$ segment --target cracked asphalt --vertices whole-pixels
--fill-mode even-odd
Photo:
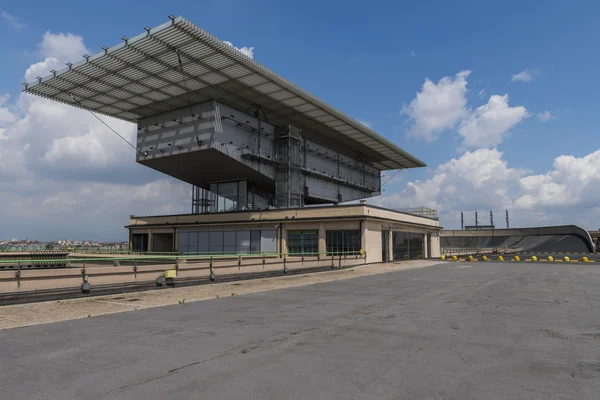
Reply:
[[[597,399],[600,387],[600,268],[593,264],[487,263],[444,263],[428,267],[190,303],[0,331],[0,397],[8,399],[387,399]]]

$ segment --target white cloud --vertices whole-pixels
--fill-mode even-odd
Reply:
[[[510,107],[508,104],[508,95],[492,95],[489,99],[487,104],[480,106],[474,112],[470,113],[469,117],[462,121],[458,130],[459,134],[464,138],[464,145],[474,147],[492,147],[501,143],[512,127],[528,116],[527,110],[523,106]]]
[[[478,93],[479,98],[480,97],[484,97],[483,96],[485,92],[485,89],[481,89]]]
[[[14,16],[3,10],[3,11],[0,12],[0,17],[4,20],[8,22],[11,26],[17,30],[22,30],[25,26],[25,25],[22,21],[22,19]]]
[[[17,117],[17,116],[12,113],[8,107],[4,107],[4,106],[7,102],[9,98],[8,94],[3,96],[0,96],[0,128],[4,126],[9,123],[16,121]],[[2,130],[2,135],[0,135],[1,138],[3,135],[4,130]]]
[[[580,207],[579,211],[583,211],[588,207],[592,207],[600,202],[600,149],[581,158],[577,158],[571,155],[563,155],[556,158],[553,165],[554,169],[544,174],[533,175],[522,178],[519,182],[523,193],[515,202],[516,207],[528,209],[542,207]]]
[[[552,115],[550,111],[547,110],[542,113],[538,113],[537,116],[537,118],[543,122],[546,122],[552,119],[558,119],[553,115]]]
[[[461,71],[454,77],[444,77],[436,84],[427,78],[421,90],[409,105],[402,107],[401,114],[408,115],[413,124],[408,132],[409,136],[423,139],[428,142],[436,140],[440,133],[445,130],[453,127],[468,114],[466,94],[467,90],[467,78],[472,71]]]
[[[81,60],[83,54],[90,54],[85,45],[81,36],[70,33],[52,33],[47,31],[38,45],[38,53],[45,59],[32,65],[26,70],[25,79],[28,83],[39,77],[44,77],[50,74],[50,70],[59,70],[64,68],[67,61],[74,62]]]
[[[45,58],[52,57],[59,59],[61,61],[68,61],[75,62],[83,58],[82,55],[90,52],[85,46],[81,36],[70,33],[54,33],[46,31],[41,42],[38,46],[41,56]]]
[[[231,42],[227,41],[224,41],[224,43],[234,48],[250,58],[253,58],[254,52],[255,47],[243,47],[239,48],[234,46]]]
[[[15,103],[9,103],[8,96],[0,96],[0,189],[3,206],[0,210],[0,237],[27,237],[38,239],[57,239],[63,237],[88,238],[102,240],[118,240],[127,238],[123,225],[127,223],[129,214],[189,213],[190,186],[135,163],[135,151],[86,111],[34,96],[22,93]],[[45,59],[26,70],[28,75],[42,75],[42,71],[54,68],[64,61],[78,59],[87,51],[82,39],[75,35],[46,33],[38,47],[40,56]],[[134,124],[101,116],[112,127],[131,142],[135,142],[136,129]],[[77,215],[78,224],[73,224],[73,215]]]
[[[460,158],[454,158],[447,162],[438,166],[429,180],[408,182],[405,189],[398,193],[387,197],[378,198],[376,202],[381,205],[393,208],[399,208],[423,206],[435,208],[443,212],[463,209],[473,209],[493,206],[497,208],[501,208],[511,203],[508,193],[508,187],[517,184],[519,178],[527,172],[525,170],[509,168],[506,161],[502,159],[502,153],[496,149],[480,149],[464,153]]]
[[[578,157],[563,155],[556,158],[552,170],[543,174],[532,174],[527,170],[509,167],[501,152],[496,149],[479,149],[464,154],[437,167],[428,180],[408,182],[400,192],[376,198],[370,201],[389,208],[401,208],[423,206],[439,209],[441,224],[448,229],[460,228],[460,211],[465,211],[470,221],[473,217],[471,212],[480,210],[480,218],[486,218],[489,210],[496,212],[496,226],[504,226],[504,210],[509,209],[512,227],[520,227],[569,224],[575,224],[590,229],[597,229],[596,221],[600,214],[600,149],[582,157]]]
[[[536,79],[539,75],[539,70],[535,69],[526,69],[518,73],[512,75],[511,82],[521,82],[528,83]]]

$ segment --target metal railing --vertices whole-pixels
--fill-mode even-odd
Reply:
[[[43,260],[0,260],[0,266],[5,266],[0,271],[0,302],[25,301],[32,299],[45,299],[45,294],[54,293],[52,298],[57,298],[58,292],[67,297],[86,295],[90,293],[103,294],[129,290],[145,290],[177,283],[188,285],[210,283],[219,280],[224,281],[256,278],[355,266],[364,264],[366,260],[366,253],[347,253],[339,252],[335,254],[329,253],[285,253],[198,255],[172,256],[68,258],[61,260],[46,260],[58,263],[63,262],[68,266],[58,269],[43,269],[33,268],[34,264]]]

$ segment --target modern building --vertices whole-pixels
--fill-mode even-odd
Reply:
[[[237,253],[319,254],[362,251],[370,262],[398,258],[439,257],[439,223],[436,218],[382,209],[361,203],[350,205],[340,204],[381,195],[381,171],[423,167],[424,163],[363,125],[301,89],[183,18],[170,17],[170,21],[132,38],[122,37],[123,42],[92,56],[85,55],[83,60],[51,75],[24,86],[23,91],[138,124],[136,162],[192,184],[191,214],[132,218],[129,225],[131,248],[144,251],[176,251],[182,253]]]

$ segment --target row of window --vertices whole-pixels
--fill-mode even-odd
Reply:
[[[179,254],[189,253],[206,254],[263,254],[276,253],[276,230],[271,230],[222,231],[179,231]]]
[[[326,233],[326,247],[327,255],[356,254],[360,252],[361,248],[361,236],[359,230],[328,230]],[[288,231],[287,239],[288,253],[291,255],[314,255],[318,254],[318,231],[314,230],[308,230],[306,231]]]

